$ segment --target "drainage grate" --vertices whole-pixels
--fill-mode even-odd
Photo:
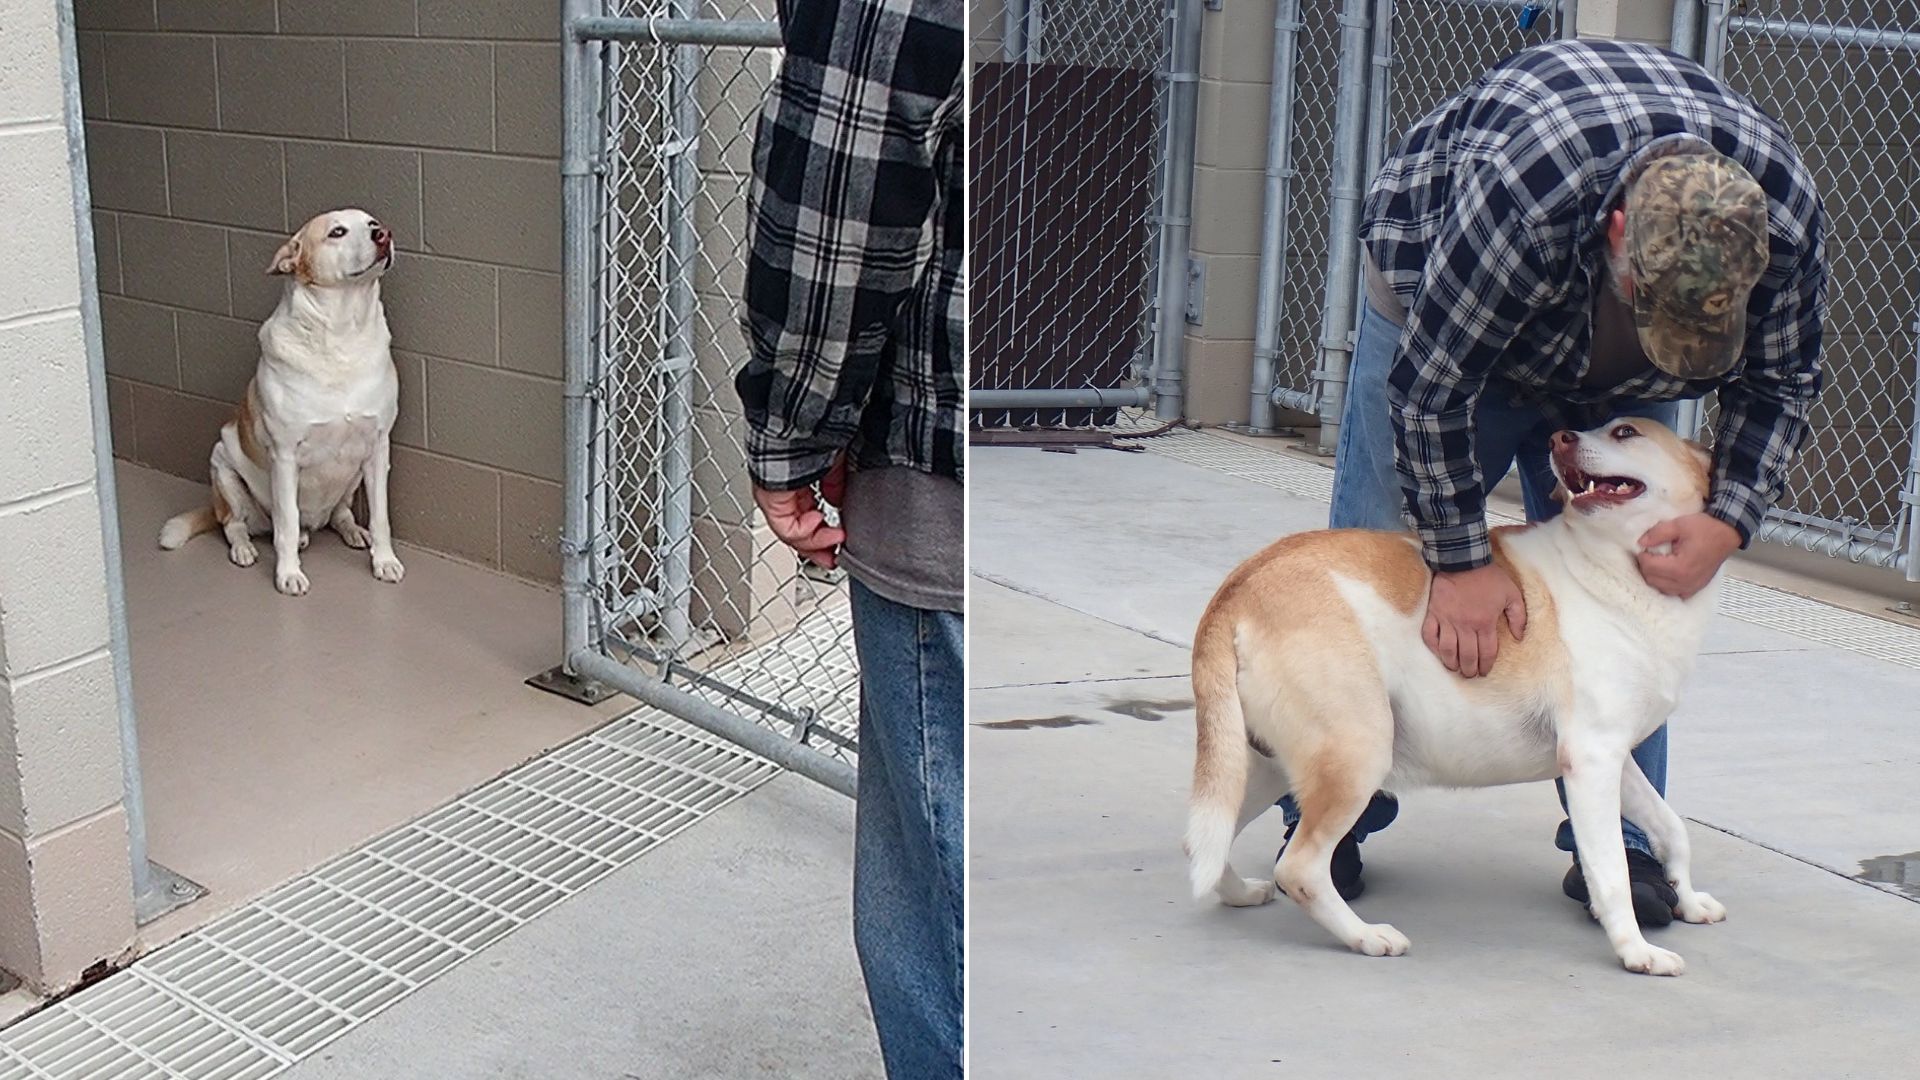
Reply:
[[[155,1077],[182,1080],[257,1080],[284,1070],[543,912],[769,779],[778,769],[728,743],[654,710],[640,710],[548,754],[268,895],[90,989],[0,1031],[0,1080],[111,1080]]]
[[[1728,578],[1723,589],[1720,612],[1728,617],[1788,633],[1802,638],[1906,666],[1920,668],[1920,629],[1869,616],[1752,582]],[[1153,453],[1256,482],[1296,497],[1331,502],[1332,469],[1279,451],[1191,429],[1178,429],[1138,443]],[[1496,524],[1519,524],[1520,519],[1489,511],[1489,520]]]

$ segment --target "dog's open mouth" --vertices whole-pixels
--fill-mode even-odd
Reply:
[[[1572,464],[1562,462],[1559,470],[1562,481],[1572,496],[1572,503],[1576,508],[1588,509],[1603,505],[1620,504],[1636,498],[1645,492],[1645,483],[1632,477],[1589,474]]]

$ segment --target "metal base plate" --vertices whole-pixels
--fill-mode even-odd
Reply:
[[[563,666],[556,666],[525,680],[527,685],[588,706],[597,705],[616,695],[617,691],[603,683],[568,673]]]
[[[208,894],[207,888],[156,862],[149,861],[150,887],[147,894],[135,896],[136,924],[145,925]]]

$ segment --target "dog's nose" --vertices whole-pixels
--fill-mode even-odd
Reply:
[[[384,245],[390,241],[391,235],[387,230],[381,227],[375,227],[372,231],[372,238],[376,244]]]
[[[1570,447],[1578,442],[1578,435],[1570,430],[1559,430],[1552,437],[1552,442],[1555,447]]]

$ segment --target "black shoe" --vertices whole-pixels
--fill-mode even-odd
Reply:
[[[1362,864],[1359,853],[1359,843],[1350,831],[1336,846],[1330,859],[1330,875],[1337,892],[1345,901],[1352,902],[1363,894],[1365,886],[1361,878]],[[1282,846],[1276,856],[1276,865],[1286,848],[1298,826],[1298,821],[1288,825]]]
[[[1642,927],[1659,928],[1668,926],[1674,918],[1673,910],[1678,901],[1677,893],[1667,881],[1663,866],[1657,859],[1641,851],[1629,849],[1627,855],[1631,893],[1636,920]],[[1577,859],[1563,880],[1563,894],[1583,905],[1590,905],[1590,896],[1580,864]]]

